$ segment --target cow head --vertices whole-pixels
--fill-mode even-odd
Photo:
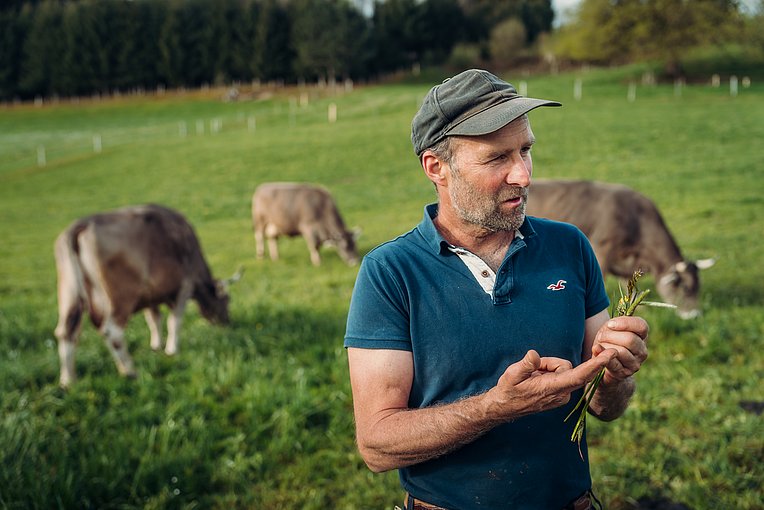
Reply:
[[[689,261],[682,261],[672,265],[659,277],[656,285],[658,293],[668,302],[677,306],[677,314],[684,319],[692,319],[701,315],[698,302],[700,284],[699,277],[699,270],[708,268],[714,265],[715,259],[703,259],[695,262]]]
[[[344,231],[340,237],[336,240],[335,244],[339,254],[344,261],[350,266],[354,266],[358,264],[359,260],[356,247],[356,241],[360,234],[360,229],[354,229],[351,231]]]
[[[241,277],[243,273],[241,266],[233,276],[225,280],[212,280],[202,285],[202,289],[196,292],[195,297],[199,305],[200,311],[203,317],[213,323],[222,324],[229,324],[229,313],[228,311],[229,299],[228,289],[231,284],[237,282]]]
[[[213,323],[220,324],[227,324],[229,321],[228,307],[229,301],[229,297],[225,283],[223,281],[215,280],[203,285],[203,289],[194,295],[199,305],[200,312],[204,318]]]

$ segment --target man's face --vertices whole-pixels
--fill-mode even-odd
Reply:
[[[451,161],[448,188],[450,203],[459,218],[468,223],[493,231],[515,231],[524,221],[526,204],[532,169],[530,149],[535,140],[525,115],[492,134],[476,137],[453,137],[454,156]]]

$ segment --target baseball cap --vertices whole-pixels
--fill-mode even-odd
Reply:
[[[515,119],[540,106],[562,106],[560,102],[530,98],[519,95],[513,86],[488,71],[479,69],[470,69],[445,80],[439,85],[434,86],[426,95],[422,104],[412,121],[411,138],[415,153],[419,155],[446,137],[454,135],[477,136],[491,133],[505,126]]]

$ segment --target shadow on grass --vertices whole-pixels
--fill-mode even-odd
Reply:
[[[727,308],[745,306],[764,306],[764,289],[759,281],[747,281],[745,282],[731,282],[724,286],[702,289],[703,294],[706,307]]]
[[[345,328],[346,314],[335,310],[266,304],[257,304],[233,316],[224,337],[219,340],[224,344],[254,349],[255,353],[260,356],[268,356],[274,354],[290,354],[302,357],[307,353],[314,354],[327,348],[331,350],[342,345]],[[217,333],[223,333],[220,327]]]

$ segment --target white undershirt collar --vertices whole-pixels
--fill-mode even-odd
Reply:
[[[475,278],[478,283],[488,295],[492,295],[496,280],[496,274],[481,258],[465,248],[454,246],[449,243],[446,243],[448,249],[459,257]],[[519,230],[515,230],[515,237],[523,240],[524,237]]]

